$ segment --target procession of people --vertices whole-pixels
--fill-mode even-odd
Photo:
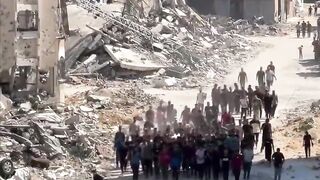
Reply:
[[[220,86],[216,83],[211,92],[211,98],[200,88],[195,100],[195,104],[193,108],[185,106],[179,117],[173,102],[160,102],[157,108],[149,107],[145,114],[145,118],[135,117],[129,128],[129,135],[124,135],[120,126],[115,138],[115,147],[117,154],[117,164],[124,173],[127,169],[127,164],[131,165],[134,180],[139,179],[139,167],[141,167],[145,178],[170,179],[178,180],[180,176],[201,179],[212,179],[217,180],[221,177],[226,180],[231,176],[238,180],[242,174],[244,179],[250,179],[250,174],[255,151],[264,152],[266,161],[270,164],[274,162],[275,172],[275,179],[280,179],[282,165],[284,161],[284,157],[279,148],[275,152],[270,119],[275,117],[277,106],[279,102],[276,92],[272,89],[273,83],[276,78],[274,65],[271,61],[264,71],[262,66],[256,73],[257,86],[247,85],[248,78],[243,67],[238,75],[238,83],[234,83],[232,88],[226,85]],[[310,156],[311,135],[305,135],[304,142],[307,157]],[[137,125],[137,121],[144,122],[143,126]]]

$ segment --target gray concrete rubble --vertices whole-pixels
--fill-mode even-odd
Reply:
[[[135,19],[127,14],[120,15],[111,13],[101,14],[95,12],[91,12],[97,19],[96,23],[92,22],[85,26],[93,33],[81,35],[85,36],[75,43],[67,52],[66,70],[72,75],[86,73],[83,75],[98,73],[113,79],[116,77],[140,77],[145,78],[150,75],[154,75],[158,70],[162,68],[166,70],[165,76],[174,77],[179,81],[184,82],[183,77],[203,77],[211,79],[210,77],[217,79],[227,73],[231,66],[242,63],[248,59],[258,44],[247,39],[244,35],[283,35],[286,33],[280,30],[280,25],[265,25],[262,18],[256,18],[252,21],[244,20],[239,20],[235,21],[230,18],[211,16],[201,16],[184,4],[180,6],[174,6],[166,3],[151,8],[150,17],[140,16]],[[94,63],[86,64],[87,60],[91,58],[93,54],[96,55]],[[86,10],[77,9],[90,17],[90,13],[84,11]],[[95,7],[104,9],[103,5]],[[89,4],[81,6],[85,9]],[[182,83],[176,83],[179,87]],[[101,23],[103,19],[107,21]],[[200,81],[197,85],[201,85]],[[165,81],[165,78],[160,81]]]

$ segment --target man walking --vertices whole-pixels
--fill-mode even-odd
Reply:
[[[305,38],[307,25],[305,21],[303,21],[301,25],[302,35],[303,38]]]
[[[305,152],[306,158],[310,157],[311,151],[311,144],[313,147],[313,143],[311,135],[307,132],[309,131],[306,131],[304,136],[303,139],[303,145],[305,149]]]
[[[273,84],[274,79],[277,80],[276,76],[275,75],[274,71],[272,71],[269,67],[266,72],[266,76],[267,86],[270,91],[270,88]]]
[[[296,26],[296,30],[297,38],[300,38],[301,29],[300,22],[298,22]]]
[[[246,147],[243,151],[243,157],[244,161],[243,164],[244,178],[242,179],[247,180],[249,180],[250,176],[250,173],[252,165],[252,161],[254,156],[253,149],[247,148]]]
[[[272,98],[271,113],[271,117],[273,118],[275,114],[276,109],[278,105],[278,96],[276,95],[274,89],[272,92]]]
[[[125,142],[125,135],[122,131],[122,126],[120,126],[118,127],[118,131],[115,135],[114,140],[114,147],[116,154],[116,165],[117,169],[119,167],[120,157],[120,152],[122,147],[124,146]]]
[[[311,36],[312,28],[312,26],[308,20],[307,24],[307,28],[308,38],[312,37]]]
[[[272,157],[274,164],[275,172],[274,176],[274,180],[281,180],[282,167],[285,160],[284,155],[280,152],[280,148],[277,148],[277,152],[275,152],[272,156]]]
[[[256,78],[258,82],[259,86],[262,86],[265,81],[265,72],[264,72],[262,67],[259,68],[261,69],[257,72],[256,77]]]
[[[245,88],[245,83],[248,81],[246,72],[244,72],[243,68],[241,68],[241,72],[239,73],[238,80],[240,84],[242,90],[242,88]]]

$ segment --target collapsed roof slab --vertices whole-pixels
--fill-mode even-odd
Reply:
[[[157,60],[160,60],[154,55],[153,57],[152,53],[147,52],[145,53],[138,52],[134,50],[130,49],[127,49],[110,45],[105,45],[104,48],[115,62],[119,63],[121,68],[138,71],[153,71],[167,67],[157,62]]]

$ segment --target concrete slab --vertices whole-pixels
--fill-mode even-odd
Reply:
[[[119,63],[122,68],[131,70],[140,71],[150,71],[157,70],[161,68],[165,68],[167,66],[162,65],[159,63],[157,63],[157,60],[160,60],[155,56],[150,53],[149,55],[147,51],[146,54],[131,49],[127,49],[110,45],[105,45],[104,48],[115,62]]]

